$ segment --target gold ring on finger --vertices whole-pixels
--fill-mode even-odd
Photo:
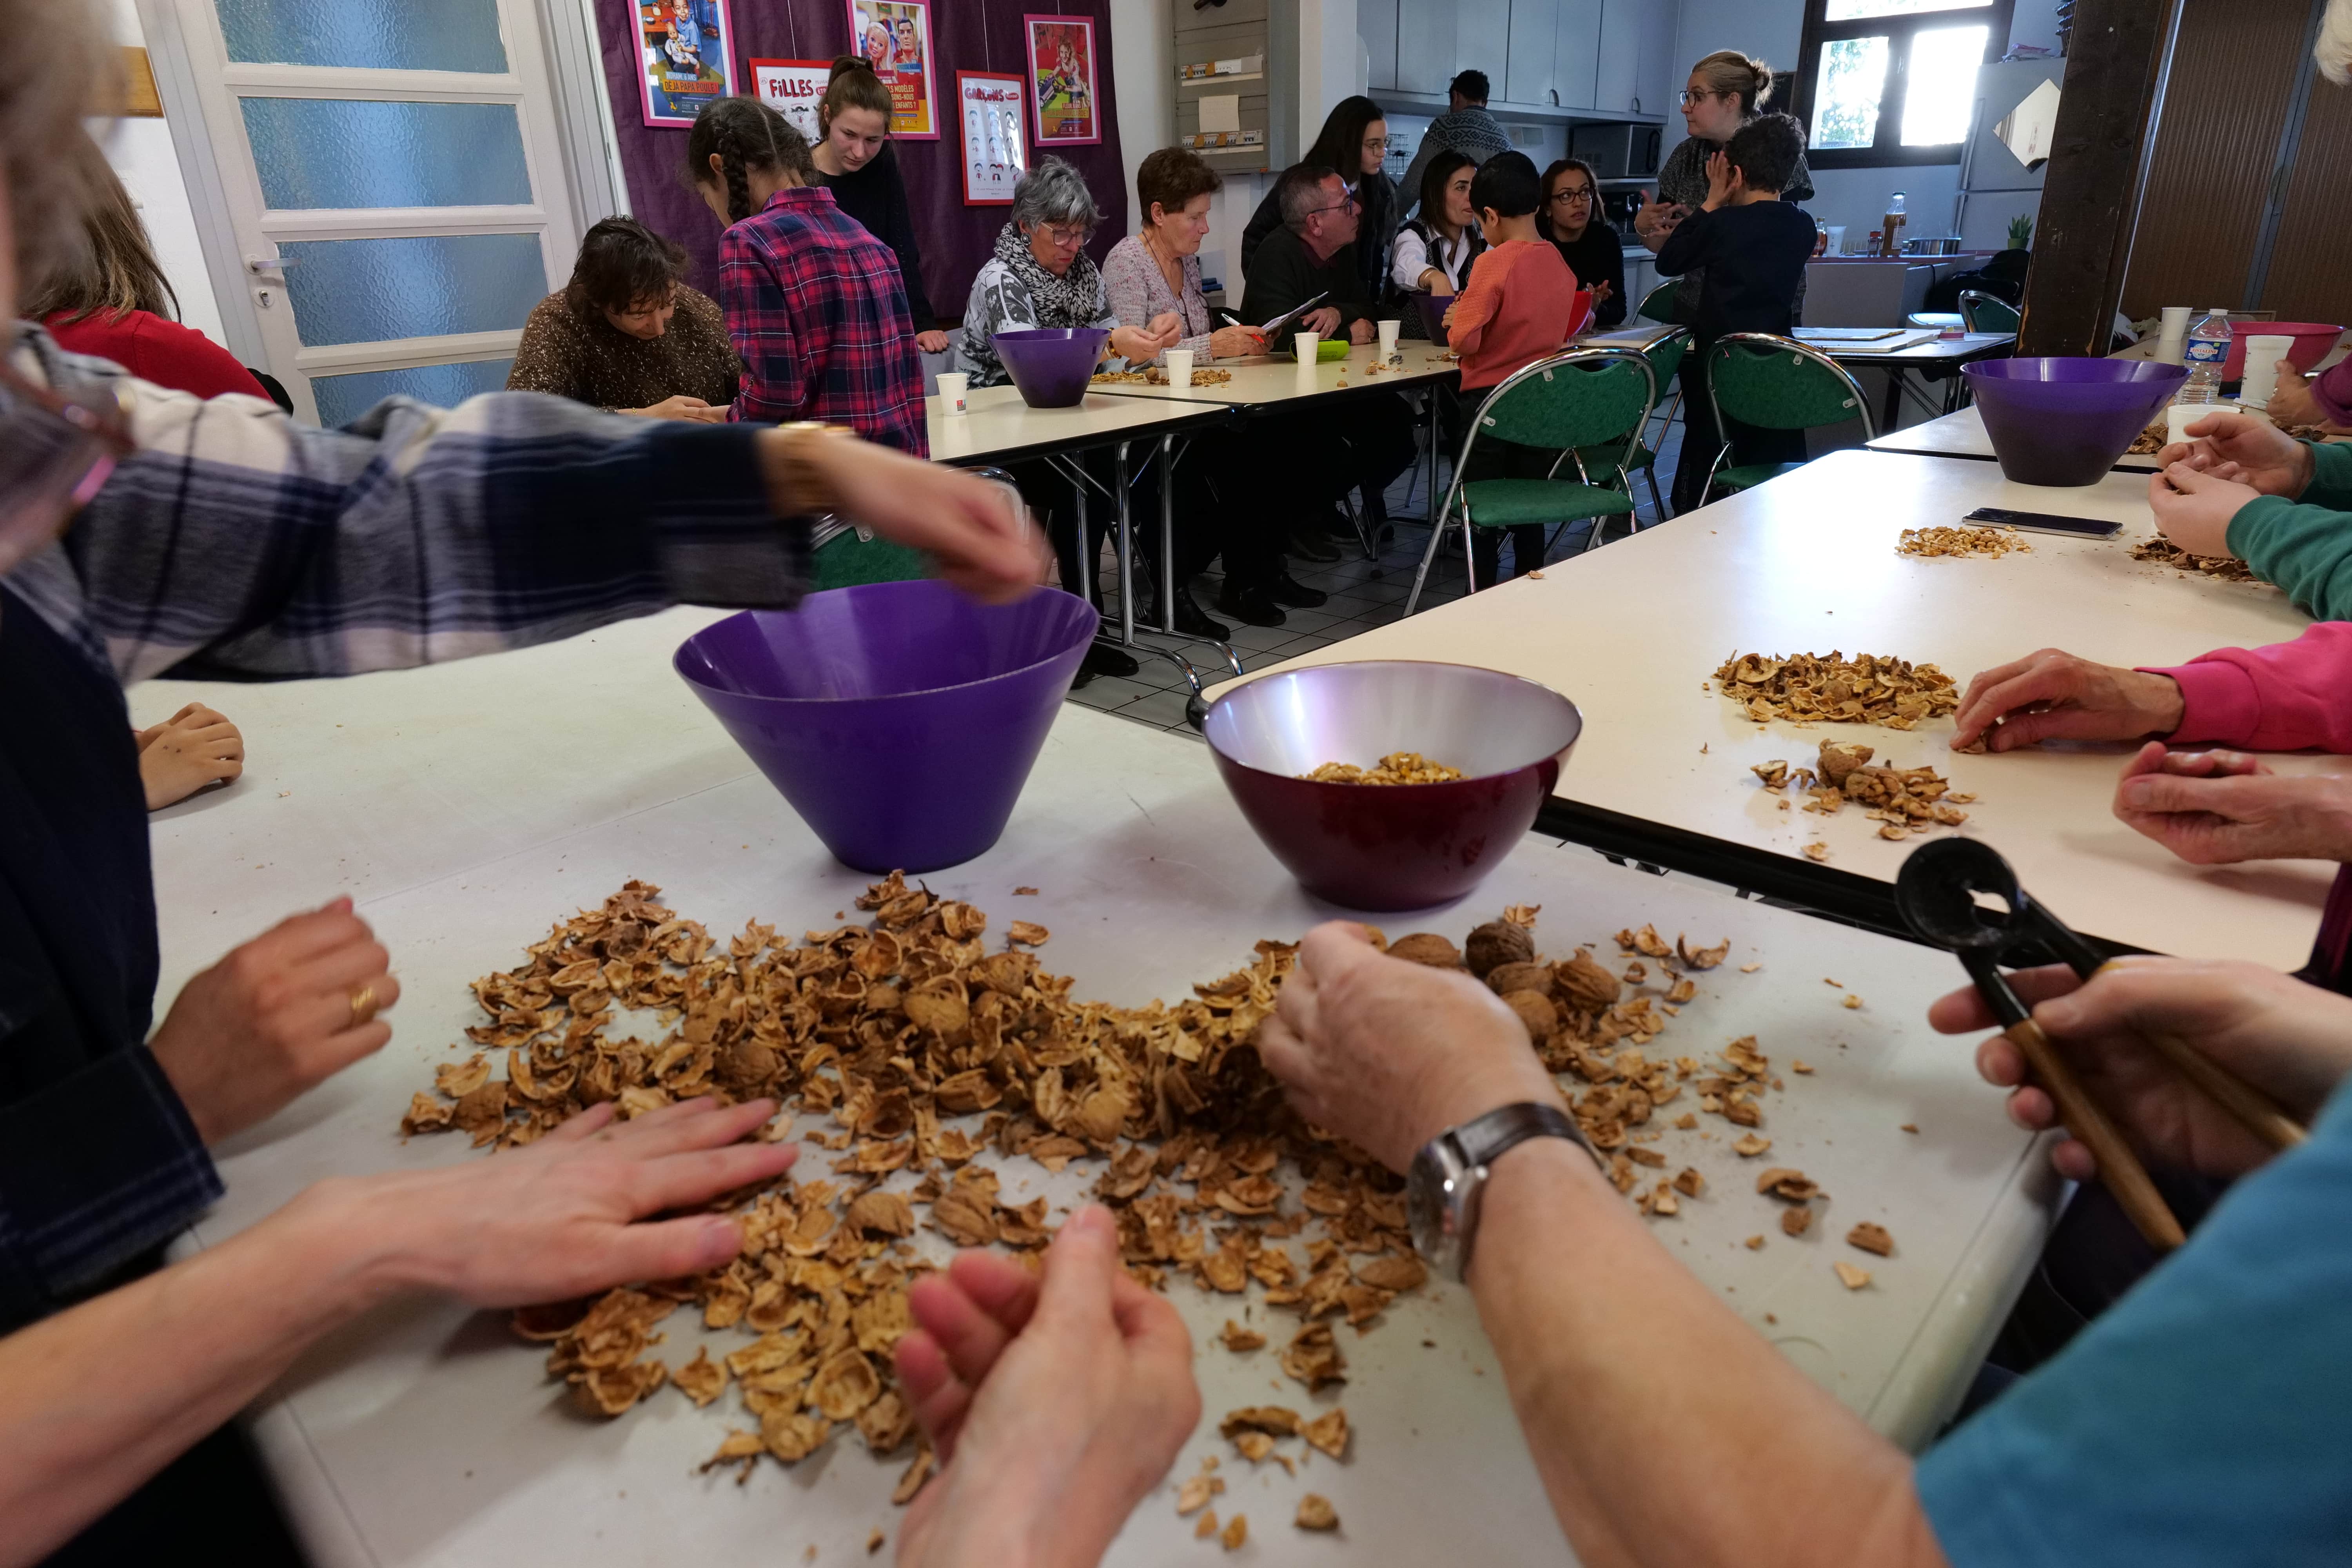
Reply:
[[[362,1026],[373,1019],[377,1010],[376,994],[373,984],[363,984],[350,995],[350,1027],[355,1028]]]

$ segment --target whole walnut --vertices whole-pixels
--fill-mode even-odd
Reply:
[[[1507,994],[1515,991],[1531,991],[1549,996],[1554,987],[1551,966],[1538,963],[1517,962],[1499,965],[1486,973],[1485,978],[1488,985],[1498,994]]]
[[[1415,933],[1395,940],[1388,948],[1390,956],[1433,967],[1458,968],[1462,963],[1462,954],[1448,939],[1436,933]]]
[[[1487,922],[1470,932],[1465,943],[1465,959],[1472,973],[1483,977],[1500,965],[1530,962],[1535,958],[1534,940],[1527,928],[1505,920]]]
[[[1553,966],[1556,992],[1567,1006],[1575,1011],[1596,1013],[1616,1003],[1622,993],[1621,981],[1594,960],[1587,950],[1579,949],[1574,957]]]
[[[1503,994],[1502,999],[1517,1016],[1533,1040],[1541,1041],[1558,1030],[1560,1021],[1558,1010],[1548,996],[1533,990],[1517,990]]]

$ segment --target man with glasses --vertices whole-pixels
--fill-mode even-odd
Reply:
[[[1461,71],[1449,85],[1449,110],[1431,122],[1400,187],[1403,193],[1417,199],[1422,175],[1428,160],[1447,148],[1462,152],[1477,165],[1511,146],[1507,135],[1486,106],[1490,93],[1490,80],[1484,72],[1474,68]]]

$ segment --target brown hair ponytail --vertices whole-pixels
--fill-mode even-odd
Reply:
[[[829,135],[834,116],[844,108],[858,108],[883,114],[887,124],[893,106],[888,89],[880,83],[870,60],[861,55],[850,54],[838,57],[833,62],[827,88],[818,108],[819,136]]]
[[[1700,79],[1712,92],[1738,97],[1743,118],[1755,114],[1769,97],[1772,89],[1771,69],[1762,59],[1751,58],[1739,51],[1724,49],[1709,54],[1693,66],[1691,74]]]
[[[727,192],[729,222],[740,222],[755,212],[747,173],[753,168],[790,174],[804,184],[812,177],[814,168],[806,138],[777,111],[753,97],[737,96],[716,100],[698,112],[688,137],[686,174],[691,185],[705,186],[714,183],[709,159],[716,153]]]

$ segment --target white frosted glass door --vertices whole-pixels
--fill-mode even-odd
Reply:
[[[152,39],[161,20],[186,56],[222,207],[212,241],[235,256],[214,258],[214,272],[236,278],[235,295],[220,300],[287,388],[300,417],[340,426],[395,393],[443,405],[502,384],[530,310],[568,275],[577,241],[537,12],[530,0],[142,0]]]

